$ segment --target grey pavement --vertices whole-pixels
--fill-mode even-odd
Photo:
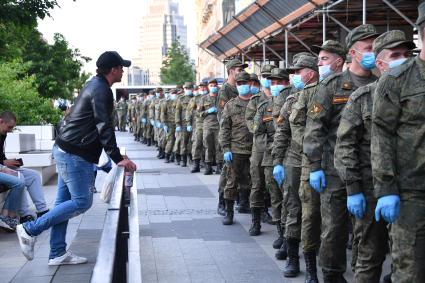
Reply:
[[[271,245],[276,236],[275,226],[262,223],[262,235],[252,238],[248,234],[251,218],[248,214],[235,214],[235,224],[230,226],[222,226],[220,216],[216,214],[218,175],[205,176],[201,173],[191,174],[190,167],[182,168],[173,164],[167,164],[155,157],[157,153],[156,149],[135,142],[129,133],[116,132],[119,146],[126,147],[127,155],[138,164],[138,171],[135,176],[137,184],[140,230],[141,265],[143,283],[160,282],[230,282],[289,282],[304,282],[305,266],[301,255],[301,273],[298,277],[290,279],[283,277],[282,270],[287,261],[277,261],[274,256],[275,251]],[[67,242],[76,254],[88,257],[89,264],[74,266],[48,267],[47,263],[49,250],[49,232],[47,231],[38,237],[34,261],[27,261],[21,253],[16,235],[0,232],[0,282],[89,282],[96,257],[100,236],[102,232],[107,205],[101,202],[97,193],[94,198],[93,207],[84,214],[71,220],[68,227]],[[43,188],[49,204],[53,203],[56,190],[56,179]],[[349,266],[350,254],[348,250],[346,279],[352,283],[352,273]],[[99,173],[96,188],[101,187],[104,174]],[[389,264],[385,263],[384,274],[388,273]]]

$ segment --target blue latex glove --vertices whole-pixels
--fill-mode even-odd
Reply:
[[[159,128],[161,128],[161,124],[158,120],[156,123],[156,127]]]
[[[357,193],[359,194],[352,195],[347,197],[347,207],[349,212],[357,218],[361,219],[364,217],[366,210],[366,201],[363,193]]]
[[[311,186],[315,191],[319,193],[325,189],[326,187],[326,182],[325,175],[323,170],[317,170],[319,171],[310,172],[310,178],[309,176],[310,181],[309,181]]]
[[[207,108],[207,113],[212,114],[213,113],[217,113],[217,108],[216,107],[212,107],[208,109]]]
[[[155,125],[154,120],[150,120],[150,123],[153,127]]]
[[[169,126],[165,125],[164,124],[163,129],[165,132],[166,133],[168,133],[168,127]]]
[[[229,152],[224,153],[224,160],[229,163],[232,162],[232,152],[228,151]]]
[[[187,130],[188,132],[192,132],[192,126],[187,126]]]
[[[283,166],[281,165],[276,165],[275,167],[274,165],[273,174],[274,178],[280,187],[282,185],[283,181],[285,178],[285,171]]]
[[[375,218],[377,222],[379,221],[381,216],[386,222],[390,223],[394,223],[398,217],[400,212],[400,197],[397,195],[388,195],[379,198],[375,210]]]
[[[179,126],[176,127],[176,132],[181,132],[181,127]]]
[[[142,123],[145,124],[146,124],[147,120],[146,122],[146,118],[142,118]]]

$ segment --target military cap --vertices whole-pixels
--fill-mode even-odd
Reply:
[[[346,43],[347,49],[351,48],[355,42],[373,37],[377,37],[379,35],[376,30],[375,26],[370,24],[364,24],[366,25],[361,25],[351,30],[348,34],[346,38]]]
[[[288,72],[290,73],[294,73],[297,70],[308,68],[317,72],[318,72],[318,62],[317,57],[311,55],[307,56],[305,55],[301,55],[296,62],[292,67],[288,68]]]
[[[270,76],[271,72],[272,69],[277,68],[273,65],[269,64],[265,64],[261,69],[261,75],[264,77],[266,77]]]
[[[208,82],[208,84],[209,84],[213,83],[218,84],[217,80],[214,78],[212,80],[211,78]]]
[[[410,49],[414,49],[416,47],[413,41],[411,41],[407,40],[404,32],[400,30],[392,30],[382,34],[375,39],[373,43],[373,51],[376,57],[382,50],[394,48],[401,45],[405,45],[406,47]]]
[[[314,52],[318,54],[322,50],[324,50],[338,55],[345,59],[346,55],[346,50],[344,46],[339,42],[334,40],[326,40],[321,46],[315,45],[312,46],[311,49]]]
[[[177,89],[175,88],[171,89],[170,90],[171,95],[172,94],[176,94],[177,93]]]
[[[259,82],[259,80],[257,74],[253,73],[251,74],[250,75],[250,81],[254,81]]]
[[[284,69],[280,68],[274,68],[273,70],[272,68],[271,74],[268,78],[268,79],[289,80],[289,76],[288,72]]]
[[[185,82],[184,87],[185,88],[192,89],[193,87],[193,83],[189,82]]]
[[[164,90],[160,87],[157,87],[155,90],[155,92],[161,92]]]
[[[250,80],[250,76],[247,72],[243,71],[244,72],[238,72],[240,73],[236,74],[236,81],[239,82],[243,81],[248,82]]]
[[[238,59],[236,58],[234,59],[229,60],[226,64],[226,69],[228,70],[235,67],[242,67],[244,70],[248,65],[243,63]]]
[[[298,59],[302,56],[314,56],[311,53],[307,52],[299,52],[301,53],[297,53],[293,56],[292,60],[292,64],[295,65]]]
[[[183,87],[183,85],[176,85],[176,89],[182,89]]]
[[[425,20],[425,2],[422,2],[418,7],[418,17],[416,23],[417,25],[421,25]]]
[[[199,87],[206,86],[207,86],[207,83],[203,81],[201,81],[198,85]]]

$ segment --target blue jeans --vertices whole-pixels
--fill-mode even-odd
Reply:
[[[4,173],[0,173],[0,184],[3,184],[10,188],[10,189],[3,208],[13,212],[17,213],[21,206],[21,203],[24,192],[25,186],[25,182],[23,179]]]
[[[58,175],[58,186],[56,199],[54,208],[33,222],[28,222],[24,224],[26,231],[32,236],[36,236],[40,234],[51,227],[50,242],[50,259],[61,256],[66,253],[66,232],[68,220],[81,214],[88,210],[92,206],[93,195],[94,179],[93,164],[76,155],[67,153],[60,149],[56,144],[53,148],[53,155],[57,165]]]

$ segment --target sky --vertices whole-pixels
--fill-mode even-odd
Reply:
[[[117,50],[124,59],[131,59],[136,56],[139,42],[139,29],[142,17],[146,12],[148,0],[76,0],[75,2],[71,0],[58,0],[60,8],[58,7],[51,11],[51,18],[46,18],[38,22],[38,29],[51,44],[54,33],[60,33],[65,36],[71,48],[78,48],[82,55],[92,58],[90,62],[83,67],[84,71],[94,74],[96,69],[95,62],[101,53],[108,50]],[[189,36],[196,34],[196,29],[194,5],[193,0],[178,0],[179,6],[179,13],[184,16],[185,23],[188,30],[188,46],[192,52],[191,57],[194,58],[196,47],[195,43],[196,39],[195,36]]]

